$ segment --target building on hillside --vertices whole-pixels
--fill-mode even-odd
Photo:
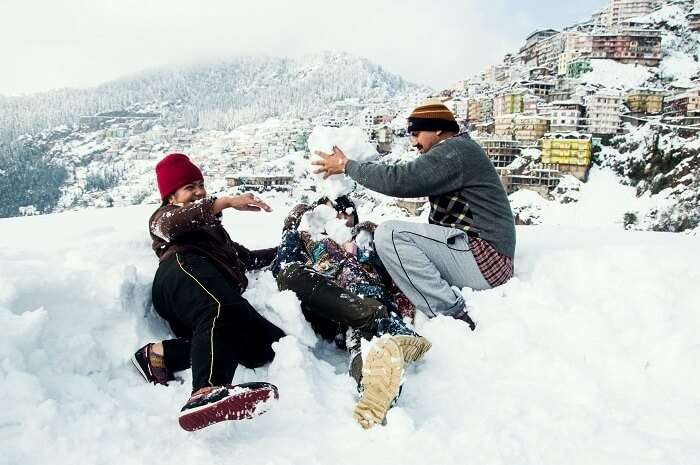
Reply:
[[[661,113],[663,109],[663,104],[665,91],[661,89],[638,88],[629,90],[625,97],[625,102],[631,113],[639,114],[652,115]]]
[[[376,142],[377,146],[377,151],[381,154],[386,154],[391,152],[393,140],[393,132],[388,126],[384,125],[374,130],[372,138]]]
[[[542,111],[543,116],[549,117],[550,122],[550,131],[557,133],[576,132],[583,128],[585,124],[584,115],[585,117],[585,107],[579,102],[571,100],[551,102],[546,113]]]
[[[662,57],[661,50],[661,35],[660,31],[654,30],[640,30],[629,30],[616,32],[600,33],[592,35],[592,47],[591,58],[596,59],[609,59],[618,61],[624,63],[639,64],[649,66],[657,66],[660,62]]]
[[[540,66],[554,69],[558,55],[561,51],[561,38],[559,35],[559,31],[551,29],[536,31],[527,37],[525,45],[521,48],[519,52],[523,57],[526,67]]]
[[[469,107],[468,100],[457,97],[455,97],[443,103],[454,113],[455,119],[459,122],[466,122],[468,117]]]
[[[514,139],[515,121],[515,114],[502,114],[494,117],[494,134],[498,137],[504,139]]]
[[[658,4],[658,0],[611,0],[606,19],[607,19],[607,26],[615,26],[629,19],[650,14],[654,11]]]
[[[585,180],[591,165],[592,143],[592,136],[589,134],[574,133],[549,133],[544,136],[541,142],[541,163],[545,166],[573,175],[581,180]]]
[[[529,69],[528,73],[528,77],[530,81],[536,81],[545,79],[554,75],[549,68],[542,66],[537,66]]]
[[[493,117],[493,98],[485,96],[474,98],[469,98],[467,101],[467,121],[468,125],[477,124],[475,123],[490,121]]]
[[[564,48],[558,57],[557,70],[557,75],[567,75],[569,64],[578,58],[590,56],[592,49],[592,37],[590,34],[578,31],[567,31],[563,33],[564,37]]]
[[[555,89],[555,82],[535,81],[529,81],[521,84],[522,87],[536,96],[548,101],[551,91]]]
[[[662,110],[665,116],[674,116],[678,117],[685,116],[697,116],[700,112],[700,87],[699,87],[664,98],[663,110]]]
[[[507,168],[499,170],[501,181],[507,193],[510,194],[521,189],[528,189],[536,192],[545,198],[549,198],[549,192],[559,184],[561,174],[557,169],[543,166],[535,163],[530,166],[527,170],[521,173],[510,172]]]
[[[486,153],[496,168],[504,168],[510,165],[520,154],[521,150],[519,142],[511,139],[491,138],[477,140]]]
[[[568,63],[566,75],[569,78],[576,79],[585,73],[589,72],[593,70],[590,57],[584,56],[577,58]]]
[[[589,95],[585,97],[584,101],[586,108],[586,126],[585,130],[591,134],[604,136],[617,134],[621,125],[621,111],[623,100],[621,95],[614,91],[602,91],[595,94]]]
[[[242,186],[252,188],[259,188],[263,189],[270,188],[284,189],[291,185],[294,180],[294,176],[276,176],[254,175],[249,176],[226,176],[225,178],[228,187],[235,187]]]
[[[523,95],[523,113],[530,114],[538,114],[538,107],[546,100],[533,94],[529,92]]]
[[[534,142],[543,137],[545,133],[549,132],[549,121],[546,117],[538,115],[516,115],[514,119],[513,128],[514,138],[519,141],[527,143],[528,142]]]
[[[514,90],[509,90],[498,95],[494,98],[493,105],[493,114],[496,116],[507,114],[522,113],[524,109],[523,99],[524,91],[520,89],[516,89]]]

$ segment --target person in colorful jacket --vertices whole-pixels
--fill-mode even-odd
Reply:
[[[463,297],[455,287],[467,287],[477,290],[489,289],[503,284],[513,276],[513,262],[516,240],[514,221],[507,195],[493,166],[482,148],[465,133],[461,133],[451,111],[438,101],[429,101],[415,109],[407,119],[411,145],[422,154],[410,163],[392,165],[368,162],[361,163],[347,158],[340,148],[334,146],[333,153],[316,152],[320,159],[314,162],[319,168],[315,171],[326,176],[343,173],[367,188],[394,197],[428,197],[431,206],[429,224],[400,221],[388,221],[379,225],[375,233],[375,244],[379,257],[394,281],[418,309],[431,318],[441,314],[464,320],[473,331],[475,324],[468,315]]]
[[[407,326],[402,317],[412,320],[416,312],[408,300],[393,284],[370,245],[375,225],[369,222],[359,223],[355,206],[346,195],[333,200],[322,198],[313,205],[297,205],[286,219],[281,243],[271,268],[280,290],[293,290],[301,302],[302,311],[314,330],[324,338],[330,339],[350,328],[347,346],[351,354],[350,375],[357,381],[361,396],[353,415],[363,427],[368,428],[383,421],[389,408],[398,395],[402,380],[405,364],[420,359],[431,347],[430,342]],[[353,241],[340,245],[327,235],[313,239],[310,233],[298,229],[303,215],[320,205],[326,205],[335,209],[339,219],[345,220],[346,227],[353,227]],[[361,339],[371,340],[376,336],[381,337],[371,347],[363,362],[361,351]],[[365,234],[365,241],[359,241],[358,236]]]
[[[283,331],[262,317],[242,296],[247,284],[245,271],[269,265],[277,253],[277,248],[251,251],[231,239],[221,223],[222,211],[228,208],[251,211],[270,211],[270,207],[252,195],[212,197],[207,195],[201,171],[183,154],[174,153],[167,156],[156,165],[157,183],[163,203],[150,217],[149,226],[153,249],[160,261],[153,283],[152,294],[155,311],[169,323],[176,339],[146,345],[134,354],[132,361],[147,381],[165,384],[173,378],[172,373],[192,366],[192,395],[180,412],[179,423],[185,430],[194,430],[222,420],[250,418],[262,410],[260,404],[278,396],[277,387],[267,383],[249,383],[237,386],[230,386],[237,364],[257,368],[273,359],[272,343],[284,336]]]

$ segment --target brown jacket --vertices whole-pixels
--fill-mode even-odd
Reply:
[[[251,251],[237,243],[233,242],[221,223],[222,214],[214,215],[211,209],[216,198],[208,197],[184,206],[164,205],[154,212],[149,221],[149,231],[153,242],[152,247],[161,262],[178,252],[196,254],[208,258],[238,286],[242,293],[247,287],[246,271],[261,268],[270,264],[276,254],[277,248],[266,249]]]

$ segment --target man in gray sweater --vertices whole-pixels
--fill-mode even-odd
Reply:
[[[507,195],[492,164],[481,147],[465,133],[459,134],[459,128],[451,111],[438,101],[429,101],[415,109],[407,120],[411,143],[422,155],[414,161],[405,164],[393,165],[367,162],[363,163],[348,159],[337,146],[331,154],[316,152],[320,159],[313,163],[318,166],[316,173],[324,173],[325,177],[343,172],[363,186],[386,195],[403,198],[428,196],[431,208],[429,224],[393,220],[380,224],[375,233],[375,247],[391,277],[417,308],[430,317],[442,314],[465,320],[473,330],[476,326],[467,313],[464,300],[457,288],[467,287],[477,290],[489,289],[504,283],[513,276],[513,260],[515,248],[515,226]]]

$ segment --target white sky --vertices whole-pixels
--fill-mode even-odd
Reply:
[[[536,29],[559,28],[586,17],[607,4],[607,0],[582,0],[575,2],[556,0],[405,0],[401,1],[369,0],[256,0],[243,2],[234,0],[0,0],[0,55],[4,64],[0,73],[0,94],[14,95],[64,87],[87,87],[148,68],[170,64],[247,55],[295,56],[326,50],[341,50],[365,57],[411,81],[439,88],[483,70],[486,66],[500,61],[506,52],[516,50],[523,44],[525,36]]]

